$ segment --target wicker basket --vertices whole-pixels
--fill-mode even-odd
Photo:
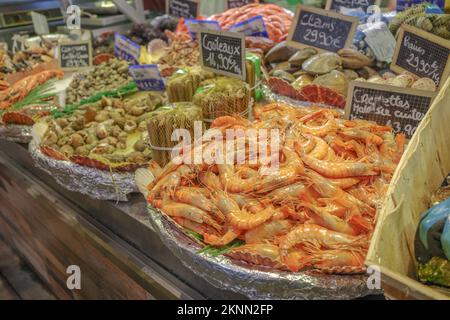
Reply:
[[[416,280],[416,263],[414,251],[414,237],[422,213],[429,208],[430,195],[438,189],[450,170],[450,78],[449,78],[416,131],[409,144],[392,180],[387,193],[385,205],[379,214],[378,220],[366,261],[366,265],[374,265],[379,266],[382,274],[382,284],[385,294],[388,298],[401,299],[450,299],[450,291],[439,287],[425,285]]]

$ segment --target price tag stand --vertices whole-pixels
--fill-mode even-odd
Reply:
[[[299,5],[297,8],[293,22],[287,38],[289,46],[300,48],[309,47],[313,47],[321,51],[327,51],[336,52],[343,48],[348,47],[352,44],[354,34],[360,19],[356,17],[348,16],[325,10]]]
[[[380,125],[388,125],[393,127],[395,133],[405,133],[407,138],[411,138],[420,122],[423,118],[430,107],[436,93],[427,91],[408,88],[404,88],[387,85],[370,83],[358,81],[352,81],[348,89],[347,102],[345,109],[345,118],[350,120],[359,119],[373,121]]]
[[[450,74],[450,41],[419,29],[408,25],[401,25],[391,67],[394,72],[400,73],[406,71],[411,73],[419,77],[427,77],[432,79],[440,89]]]
[[[78,41],[61,43],[58,48],[58,64],[61,69],[69,71],[74,71],[85,68],[88,68],[92,66],[92,51],[91,40],[87,41]]]

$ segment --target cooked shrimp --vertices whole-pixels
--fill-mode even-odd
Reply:
[[[221,211],[216,207],[212,201],[206,197],[201,188],[187,187],[180,187],[175,191],[174,196],[175,200],[184,203],[194,206],[203,210],[207,212],[210,212],[219,223],[223,223],[225,221],[225,217]]]
[[[275,220],[273,221],[269,221],[254,228],[249,230],[245,234],[245,242],[249,244],[254,243],[261,243],[273,240],[274,238],[287,233],[294,225],[293,221],[287,220]]]
[[[375,165],[367,163],[359,162],[334,162],[322,160],[319,160],[308,155],[302,155],[302,159],[307,166],[321,174],[327,177],[332,178],[342,178],[364,176],[370,176],[379,174],[379,169]]]

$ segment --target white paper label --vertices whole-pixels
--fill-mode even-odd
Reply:
[[[47,19],[45,15],[32,11],[31,14],[34,29],[36,34],[41,35],[45,35],[50,33],[49,30]]]

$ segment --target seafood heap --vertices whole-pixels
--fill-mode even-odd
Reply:
[[[390,31],[395,35],[396,35],[400,27],[403,23],[405,24],[414,26],[425,31],[429,32],[446,39],[450,39],[450,14],[427,14],[426,11],[427,7],[431,4],[425,2],[424,3],[418,4],[404,11],[397,14],[392,20],[389,26]]]
[[[113,58],[94,67],[86,73],[75,76],[66,91],[66,103],[71,104],[100,92],[116,89],[128,83],[132,80],[128,73],[128,62],[126,61]]]
[[[179,68],[189,66],[193,66],[198,64],[200,55],[199,46],[198,42],[192,41],[188,34],[175,34],[169,31],[165,31],[169,38],[170,46],[161,48],[162,53],[156,63],[160,65],[161,75],[166,76],[170,75]]]
[[[39,64],[49,62],[54,60],[52,50],[46,48],[40,47],[34,47],[21,51],[19,51],[10,57],[6,52],[0,50],[0,73],[11,73],[19,71],[30,70],[38,66]]]
[[[140,45],[145,45],[154,39],[161,39],[164,41],[168,41],[167,35],[163,32],[166,30],[173,31],[174,32],[178,22],[178,18],[172,17],[174,16],[165,15],[159,16],[153,19],[150,24],[141,23],[137,23],[133,24],[130,30],[126,32],[126,36],[133,41]]]
[[[217,118],[210,127],[223,133],[228,129],[278,129],[280,133],[279,149],[258,154],[255,162],[250,161],[249,145],[261,142],[254,139],[267,139],[268,145],[272,146],[272,137],[259,138],[248,135],[236,135],[231,140],[223,141],[216,137],[213,141],[205,139],[186,148],[174,159],[163,168],[153,165],[148,168],[156,179],[136,179],[139,186],[147,186],[146,196],[150,203],[190,235],[197,234],[195,238],[205,246],[219,247],[229,257],[249,264],[296,272],[300,270],[310,269],[332,273],[356,273],[364,270],[363,263],[376,219],[377,208],[383,198],[390,180],[403,152],[404,135],[394,135],[391,128],[361,120],[351,121],[342,119],[338,111],[318,108],[297,108],[281,104],[271,104],[254,108],[256,121],[252,122],[243,118],[226,116]],[[193,155],[199,154],[205,156],[205,152],[217,155],[223,153],[229,161],[196,163],[192,161]],[[240,162],[224,148],[229,142],[245,154],[245,160]],[[270,162],[280,160],[278,169],[272,172],[268,171]]]
[[[366,73],[368,68],[373,64],[373,60],[355,50],[345,48],[336,53],[327,52],[319,53],[316,49],[309,47],[298,50],[292,47],[288,46],[286,42],[282,42],[271,49],[265,56],[264,61],[269,72],[268,86],[275,92],[299,100],[325,104],[338,107],[344,107],[349,80],[353,80]]]
[[[0,123],[7,124],[32,125],[37,118],[48,115],[50,110],[54,108],[54,104],[49,102],[54,99],[54,93],[50,92],[52,88],[52,84],[49,80],[53,78],[62,78],[63,72],[55,69],[40,72],[36,74],[23,78],[6,89],[0,92]]]
[[[38,123],[38,130],[42,136],[40,148],[43,154],[58,160],[69,160],[77,164],[96,168],[102,170],[130,171],[147,163],[151,157],[151,153],[144,142],[147,134],[146,120],[149,116],[150,112],[159,106],[164,102],[162,94],[152,92],[140,92],[129,95],[123,99],[102,97],[98,102],[81,105],[72,113],[61,117],[47,119]]]
[[[396,75],[390,72],[386,72],[382,75],[374,75],[367,79],[361,78],[354,79],[356,81],[360,81],[374,83],[396,86],[406,88],[410,88],[428,91],[435,92],[437,89],[435,82],[430,78],[419,78],[407,72],[405,72],[399,75]]]
[[[229,29],[233,25],[257,16],[262,16],[270,39],[275,42],[279,42],[284,40],[291,27],[293,17],[285,9],[273,4],[263,4],[253,3],[237,8],[233,8],[221,13],[211,16],[210,19],[218,21],[221,28],[225,30]]]

